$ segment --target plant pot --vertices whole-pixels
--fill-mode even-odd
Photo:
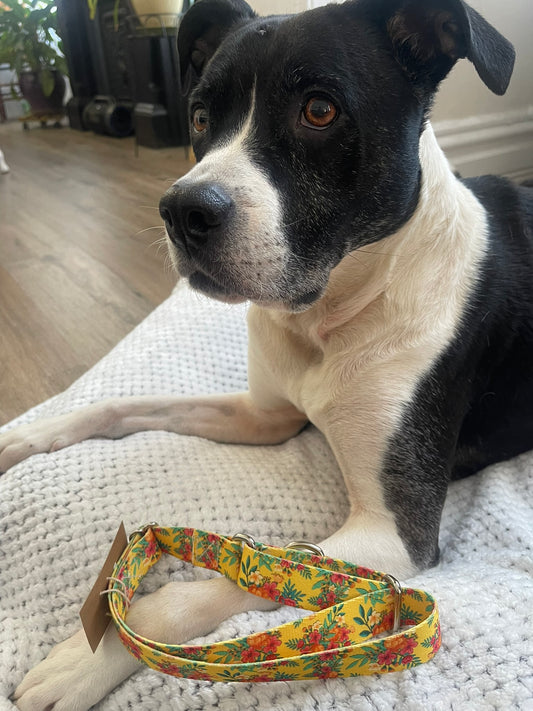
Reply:
[[[183,6],[183,0],[130,0],[134,11],[137,15],[142,26],[154,28],[159,27],[176,27],[179,14],[181,13]]]
[[[52,92],[49,96],[45,96],[39,80],[38,73],[30,71],[24,71],[19,74],[19,84],[22,95],[28,102],[34,115],[56,114],[61,112],[63,108],[63,103],[66,87],[65,77],[56,70],[51,70],[54,76],[54,87]]]

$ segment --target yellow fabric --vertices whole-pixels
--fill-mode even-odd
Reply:
[[[401,627],[397,633],[374,639],[393,628],[395,593],[383,574],[345,562],[298,550],[278,548],[259,543],[253,548],[234,539],[196,529],[153,526],[135,535],[115,566],[109,587],[110,611],[122,642],[134,656],[156,670],[179,677],[217,681],[268,681],[339,677],[398,671],[426,662],[434,656],[440,645],[440,629],[436,602],[427,592],[402,588]],[[248,592],[280,603],[314,611],[313,615],[247,637],[201,646],[163,644],[145,639],[130,629],[126,623],[127,605],[145,574],[164,552],[201,567],[217,570]]]

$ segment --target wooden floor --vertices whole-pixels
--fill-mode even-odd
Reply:
[[[157,244],[164,233],[156,205],[165,189],[189,168],[183,148],[154,150],[141,147],[136,158],[133,139],[114,139],[64,128],[34,128],[25,132],[19,123],[0,124],[0,145],[12,172],[0,176],[0,425],[63,389],[98,360],[169,294],[177,279],[169,268],[165,247]]]

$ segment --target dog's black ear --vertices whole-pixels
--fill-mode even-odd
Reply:
[[[222,40],[232,26],[255,17],[255,13],[244,0],[197,0],[185,14],[180,24],[178,35],[178,50],[182,90],[184,94],[188,93],[191,87],[200,76],[206,64],[216,51]]]
[[[437,85],[448,73],[459,58],[468,58],[474,65],[480,77],[490,90],[499,95],[504,94],[508,86],[514,66],[515,54],[513,46],[477,12],[461,0],[391,0],[384,0],[389,9],[387,29],[399,61],[414,79],[426,79]]]

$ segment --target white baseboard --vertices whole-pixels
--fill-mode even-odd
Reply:
[[[518,181],[533,179],[533,107],[520,110],[514,110],[499,114],[470,117],[456,120],[440,121],[432,124],[440,144],[454,168],[464,177],[486,174],[494,174],[503,175]]]

